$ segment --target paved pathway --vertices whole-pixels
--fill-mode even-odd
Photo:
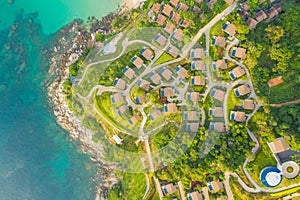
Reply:
[[[184,189],[183,185],[181,181],[179,181],[178,184],[180,194],[181,198],[181,200],[186,200],[185,192]]]
[[[299,104],[300,103],[300,99],[298,99],[293,101],[281,103],[279,104],[270,104],[270,106],[275,107],[279,107],[295,104]]]
[[[224,185],[228,199],[228,200],[232,200],[234,199],[233,196],[230,186],[230,174],[227,172],[225,172],[225,179],[224,183],[223,181]]]

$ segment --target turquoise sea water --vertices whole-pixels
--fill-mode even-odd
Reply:
[[[48,73],[48,65],[41,58],[42,47],[49,41],[49,33],[55,32],[66,23],[71,22],[74,17],[86,18],[90,13],[100,17],[117,8],[118,2],[103,0],[68,0],[45,0],[41,1],[33,0],[17,0],[11,5],[5,0],[0,6],[0,109],[0,200],[37,199],[49,200],[58,199],[95,199],[95,183],[91,180],[97,169],[96,165],[90,161],[89,157],[77,151],[76,145],[68,140],[67,133],[55,123],[55,117],[47,101],[47,96],[43,86]],[[10,28],[12,23],[18,24],[14,29]],[[87,3],[92,2],[93,6]]]

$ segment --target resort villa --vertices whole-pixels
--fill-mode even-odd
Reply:
[[[215,99],[220,101],[223,102],[225,97],[225,92],[223,90],[217,89],[214,88],[211,92],[210,95],[211,97],[215,98]]]
[[[164,195],[172,194],[176,192],[176,186],[173,185],[173,183],[169,183],[169,184],[162,186],[162,188]]]
[[[210,191],[213,192],[217,192],[223,189],[224,186],[222,182],[218,181],[211,181],[213,182],[208,182],[207,185]]]
[[[164,112],[167,114],[178,113],[178,109],[176,104],[174,103],[168,103],[164,105]]]
[[[188,111],[184,112],[184,120],[191,121],[198,121],[199,119],[199,115],[197,111],[191,111],[187,112]]]
[[[236,26],[235,25],[230,23],[231,22],[227,22],[223,25],[222,30],[231,36],[234,36],[236,32]]]
[[[282,76],[278,76],[280,77],[273,78],[268,81],[268,86],[271,87],[269,88],[274,87],[284,82],[284,79],[283,81]]]
[[[191,85],[198,86],[204,86],[205,84],[205,80],[200,76],[192,76],[191,79]]]
[[[246,49],[244,48],[238,47],[234,47],[232,51],[231,56],[243,59],[247,58],[246,57]]]
[[[175,72],[181,79],[185,79],[187,75],[188,71],[184,68],[179,65],[180,66],[177,66],[176,70],[175,68]]]
[[[192,49],[190,53],[190,58],[193,59],[200,59],[204,57],[205,56],[203,48],[195,48],[197,49]]]
[[[248,110],[254,110],[255,107],[254,100],[250,99],[245,99],[243,102],[243,109]]]
[[[202,200],[203,198],[202,199],[202,194],[197,191],[195,191],[187,194],[188,200]]]
[[[243,69],[239,66],[236,67],[232,70],[229,72],[230,77],[233,81],[234,80],[241,77],[241,76],[245,75],[245,70]]]
[[[204,61],[200,60],[195,60],[197,61],[192,61],[191,64],[191,70],[202,70],[202,71],[206,69],[206,67]]]
[[[166,44],[167,40],[167,38],[161,34],[160,33],[156,35],[154,39],[154,41],[158,43],[160,46],[164,46]]]
[[[147,92],[150,90],[150,82],[146,80],[140,80],[137,84],[139,87],[143,89]]]
[[[190,92],[188,93],[187,94],[187,99],[195,103],[200,101],[200,93],[198,92]]]
[[[246,116],[245,112],[237,111],[231,111],[230,114],[230,120],[238,122],[245,122],[246,120]]]
[[[147,48],[143,48],[140,52],[141,55],[147,60],[151,60],[153,58],[153,54],[151,50]]]
[[[168,81],[170,80],[172,76],[172,72],[168,69],[166,68],[162,68],[160,71],[160,73],[165,80]]]
[[[127,66],[123,69],[124,76],[125,75],[128,79],[132,80],[130,79],[134,78],[135,74],[135,71]]]
[[[210,130],[220,132],[220,133],[225,131],[225,124],[222,122],[210,122],[209,127]]]
[[[199,123],[197,122],[193,122],[191,123],[187,123],[186,127],[186,131],[191,132],[197,132],[199,128]]]
[[[112,103],[117,103],[124,102],[124,99],[121,93],[116,93],[112,95],[111,98]]]
[[[172,56],[172,57],[176,58],[179,54],[179,49],[172,45],[170,45],[166,50],[166,52]]]
[[[243,96],[250,93],[251,91],[249,86],[245,84],[241,85],[234,89],[234,92],[237,97]]]
[[[219,46],[219,47],[223,47],[224,48],[226,44],[226,38],[221,36],[216,36],[218,37],[213,37],[212,41],[212,45]]]
[[[139,69],[143,66],[144,61],[139,57],[138,56],[134,56],[131,60],[132,64]]]
[[[113,83],[115,87],[123,90],[126,88],[126,83],[123,79],[117,78],[113,81],[115,82]]]
[[[216,70],[217,68],[222,69],[227,69],[228,67],[226,61],[223,59],[221,59],[215,62],[213,62],[212,66],[213,64],[213,70]]]
[[[154,109],[149,116],[150,120],[154,120],[163,114],[161,112],[159,109]]]
[[[210,108],[209,112],[209,116],[210,115],[214,117],[224,117],[224,115],[223,108],[221,107],[217,107],[213,108]]]
[[[153,72],[151,73],[150,73],[149,77],[153,83],[157,85],[160,84],[162,78],[161,77],[158,73]]]

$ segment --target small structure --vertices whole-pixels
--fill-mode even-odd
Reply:
[[[246,57],[246,50],[245,48],[235,47],[234,46],[231,56],[243,59],[247,58]]]
[[[267,12],[269,16],[269,18],[270,20],[278,16],[279,14],[277,10],[273,5]]]
[[[224,187],[222,182],[218,181],[214,181],[207,183],[207,185],[210,191],[212,192],[216,192],[220,191]]]
[[[143,65],[144,61],[139,57],[138,56],[134,56],[131,60],[131,61],[135,67],[137,67],[139,70]]]
[[[219,47],[223,47],[224,48],[226,44],[226,38],[225,37],[217,36],[218,37],[214,37],[212,40],[212,45],[219,46]]]
[[[230,4],[231,4],[235,1],[233,0],[223,0],[226,2]]]
[[[185,112],[184,115],[184,120],[191,121],[198,121],[199,119],[199,115],[197,111],[191,111],[189,112]]]
[[[181,16],[179,16],[181,15],[175,12],[172,12],[170,16],[170,20],[172,20],[175,24],[179,24]]]
[[[113,83],[115,87],[123,90],[126,88],[126,83],[123,79],[117,78],[113,81],[115,82]]]
[[[123,105],[120,107],[119,108],[117,111],[120,116],[121,116],[128,110],[128,106],[127,105]]]
[[[148,92],[150,89],[150,82],[146,80],[140,80],[137,85],[141,88]]]
[[[172,6],[177,7],[177,6],[179,2],[179,0],[169,0],[169,2]]]
[[[239,66],[236,67],[232,70],[229,72],[230,77],[233,81],[234,80],[241,77],[241,76],[245,75],[245,70],[243,69]]]
[[[268,86],[271,88],[276,86],[284,82],[284,79],[283,81],[282,76],[278,76],[280,77],[273,78],[268,81]]]
[[[191,92],[187,94],[187,96],[188,100],[189,100],[195,103],[200,101],[200,93],[198,92]]]
[[[124,102],[124,99],[121,93],[116,93],[111,96],[112,103],[117,103]]]
[[[192,76],[191,79],[191,84],[197,86],[204,86],[205,84],[205,80],[200,76]]]
[[[228,67],[228,66],[225,60],[223,59],[219,59],[221,60],[217,60],[216,62],[213,62],[213,70],[215,71],[217,68],[222,69],[227,69]]]
[[[190,24],[190,21],[186,19],[185,19],[180,22],[180,26],[184,28],[189,28]]]
[[[243,108],[246,110],[254,110],[255,107],[254,100],[250,99],[245,99],[243,102]]]
[[[122,70],[124,74],[127,78],[131,80],[134,76],[135,75],[135,71],[127,66],[125,66],[127,67]]]
[[[192,49],[190,54],[190,58],[193,59],[200,59],[204,57],[205,55],[203,48],[194,48],[196,49]]]
[[[166,17],[164,15],[160,14],[159,14],[156,19],[156,21],[159,25],[163,26],[166,20]]]
[[[156,35],[154,39],[154,41],[158,43],[160,46],[164,46],[166,44],[167,40],[167,38],[161,34],[160,33]]]
[[[163,8],[162,12],[164,15],[169,17],[173,9],[170,5],[166,4],[165,4]]]
[[[235,111],[231,111],[230,114],[230,120],[238,122],[245,122],[246,120],[246,116],[245,112]]]
[[[220,132],[220,133],[225,132],[225,124],[222,122],[210,122],[209,128],[210,130]]]
[[[197,122],[191,122],[193,123],[187,123],[186,130],[186,131],[191,132],[197,132],[199,129],[199,123]]]
[[[161,76],[157,73],[152,72],[149,76],[152,82],[157,85],[159,84],[161,80]]]
[[[246,22],[248,26],[249,29],[251,29],[255,28],[258,22],[254,19],[250,17],[249,17]]]
[[[147,60],[151,60],[153,58],[153,54],[151,50],[149,49],[144,47],[140,52],[141,55]]]
[[[249,13],[245,10],[238,10],[238,12],[241,18],[245,21],[246,21],[249,16]]]
[[[165,25],[164,29],[170,36],[173,32],[175,28],[175,25],[173,23],[169,22]]]
[[[241,85],[234,89],[234,92],[237,97],[243,96],[250,93],[251,91],[249,86],[245,84]]]
[[[161,112],[159,109],[154,109],[149,116],[150,120],[152,120],[152,121],[159,117],[162,113]]]
[[[217,107],[213,108],[210,108],[209,112],[209,116],[210,115],[214,117],[224,117],[224,115],[223,108],[221,107]]]
[[[179,28],[177,28],[172,35],[171,38],[175,40],[182,41],[183,35],[183,31]]]
[[[278,138],[274,141],[270,143],[268,143],[269,146],[271,150],[274,154],[276,154],[286,151],[290,149],[290,147],[285,138],[283,137],[279,138]]]
[[[136,104],[142,104],[146,102],[147,100],[145,96],[144,95],[140,95],[135,97]]]
[[[116,135],[113,135],[112,139],[113,137],[113,140],[117,143],[115,144],[120,144],[118,145],[122,144],[122,140],[123,141],[119,136],[115,134]]]
[[[151,6],[151,10],[155,13],[158,14],[160,12],[161,4],[157,3],[155,3]]]
[[[175,96],[175,94],[172,88],[168,87],[166,88],[162,88],[160,92],[161,97],[165,97],[169,98]]]
[[[188,200],[202,200],[203,199],[201,194],[197,191],[195,191],[187,194]]]
[[[166,52],[172,56],[172,57],[176,58],[179,54],[179,49],[172,45],[170,45],[166,50]]]
[[[188,73],[187,70],[179,65],[180,66],[177,66],[176,70],[175,68],[175,72],[181,79],[185,79]]]
[[[140,115],[135,114],[135,115],[132,116],[130,120],[128,120],[130,124],[134,124],[141,118]]]
[[[296,162],[292,161],[288,161],[284,163],[281,166],[282,175],[286,178],[291,179],[296,178],[298,176],[299,172],[299,166]]]
[[[213,89],[211,92],[210,96],[216,99],[217,100],[222,101],[220,102],[224,101],[225,93],[223,90],[217,89]]]
[[[247,11],[250,10],[251,6],[249,5],[247,0],[240,4],[240,5],[243,9]]]
[[[169,80],[170,80],[172,76],[172,72],[170,70],[166,68],[162,68],[159,73],[163,76],[164,79],[168,81]]]
[[[267,14],[262,10],[261,10],[259,11],[255,14],[256,21],[258,22],[258,23],[262,21],[267,18]]]
[[[167,114],[178,113],[178,109],[176,104],[174,103],[167,103],[169,104],[165,104],[164,107],[164,112]]]
[[[283,2],[279,2],[279,3],[274,4],[274,8],[276,9],[278,13],[281,13],[282,12]]]
[[[173,185],[173,183],[169,183],[169,184],[162,186],[162,188],[164,195],[172,194],[176,192],[176,186]]]
[[[191,70],[202,70],[202,71],[206,69],[206,67],[204,61],[200,60],[195,60],[197,61],[192,61],[191,64]]]
[[[228,22],[227,22],[223,25],[222,30],[231,36],[234,36],[236,32],[236,26],[235,25]]]
[[[177,10],[178,10],[182,11],[187,12],[189,8],[189,6],[188,6],[184,3],[179,3],[176,9]]]

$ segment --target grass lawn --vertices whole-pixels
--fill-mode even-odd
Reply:
[[[165,52],[157,59],[157,61],[152,65],[155,66],[156,66],[163,63],[170,61],[174,59],[172,56]]]
[[[229,98],[227,108],[228,110],[226,111],[228,116],[229,116],[230,112],[233,110],[235,110],[235,106],[239,106],[240,105],[240,101],[236,96],[234,93],[234,92],[233,88],[229,93],[228,100]]]
[[[141,173],[125,173],[123,176],[123,180],[113,187],[109,192],[108,199],[111,200],[121,199],[124,200],[131,199],[135,199],[137,200],[142,199],[146,190],[146,181],[145,174]]]
[[[299,194],[300,190],[300,187],[298,187],[284,191],[276,193],[270,194],[270,196],[274,198],[278,198],[289,195],[290,194],[298,192]]]

